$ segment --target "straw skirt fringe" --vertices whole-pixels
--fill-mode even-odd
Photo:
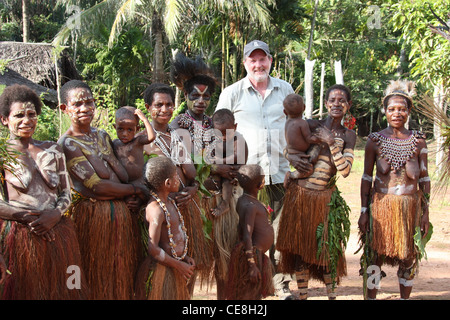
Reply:
[[[373,236],[371,244],[373,249],[380,255],[386,256],[390,260],[402,260],[415,258],[414,235],[416,226],[420,224],[421,206],[421,197],[419,193],[412,195],[393,195],[374,193],[371,210],[372,220],[372,228]]]
[[[134,286],[134,279],[142,251],[141,246],[140,234],[137,222],[139,216],[131,214],[124,201],[119,200],[101,201],[81,200],[72,207],[71,214],[76,226],[82,257],[90,289],[90,299],[115,300],[127,300],[133,298]]]
[[[309,268],[310,276],[318,280],[323,281],[323,274],[330,272],[325,243],[327,242],[326,231],[320,256],[317,258],[318,247],[316,233],[318,225],[322,223],[326,226],[328,225],[329,203],[334,189],[329,189],[321,191],[310,190],[291,183],[285,194],[284,202],[279,224],[279,232],[276,244],[276,248],[281,254],[279,268],[282,273],[293,273],[303,268]],[[341,277],[346,275],[346,266],[345,255],[342,255],[338,261],[337,270],[337,281],[339,282]]]
[[[226,300],[259,300],[270,295],[273,295],[274,291],[273,283],[272,279],[273,275],[273,267],[268,257],[259,250],[254,247],[253,252],[257,266],[261,274],[261,280],[256,284],[251,282],[249,276],[249,271],[247,257],[245,251],[244,243],[242,241],[236,245],[231,254],[226,292]]]
[[[11,272],[0,292],[0,300],[45,300],[74,300],[87,298],[87,290],[75,228],[72,221],[65,216],[53,229],[56,239],[51,242],[47,241],[31,232],[29,227],[14,221],[0,220],[0,236],[2,249],[8,268]],[[77,266],[79,273],[75,274],[70,272],[69,266]],[[69,278],[74,275],[73,283]],[[82,286],[77,289],[77,285]]]
[[[149,255],[142,263],[137,274],[136,281],[136,299],[141,300],[190,300],[190,295],[186,281],[179,272],[154,261]]]
[[[188,249],[188,256],[194,259],[196,266],[196,271],[201,282],[208,282],[211,276],[213,263],[211,242],[206,238],[204,233],[200,199],[197,194],[188,204],[185,208],[179,208],[184,220],[187,234],[189,236]]]

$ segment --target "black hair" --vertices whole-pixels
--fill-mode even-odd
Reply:
[[[265,175],[261,166],[257,164],[248,164],[240,167],[238,171],[237,178],[239,183],[244,190],[246,190],[250,188],[259,185],[262,181],[262,177]]]
[[[61,100],[62,104],[67,104],[68,102],[68,96],[70,91],[74,89],[80,88],[87,89],[92,95],[92,90],[88,84],[80,80],[70,80],[63,85],[60,90]]]
[[[219,109],[213,114],[212,119],[213,124],[217,124],[221,125],[226,124],[234,124],[235,122],[235,118],[233,113],[228,109]]]
[[[344,91],[347,97],[347,101],[350,102],[351,100],[351,93],[350,89],[346,86],[341,84],[335,84],[328,88],[325,95],[325,100],[328,100],[330,93],[334,90],[340,90]]]
[[[153,83],[146,88],[143,94],[144,102],[150,106],[153,102],[155,93],[160,93],[167,94],[171,96],[173,102],[175,102],[175,93],[173,89],[169,85],[161,83]]]
[[[4,117],[8,117],[10,113],[11,105],[16,102],[24,102],[22,103],[31,102],[35,107],[36,113],[39,115],[41,112],[42,102],[38,95],[30,88],[28,86],[15,84],[11,86],[6,87],[0,97],[0,115]]]
[[[115,116],[116,120],[119,119],[135,119],[139,124],[139,118],[135,113],[136,108],[131,106],[124,106],[116,110]]]
[[[150,190],[158,192],[164,184],[166,179],[171,178],[176,172],[176,167],[173,163],[169,158],[162,156],[154,157],[149,159],[146,164],[144,170],[144,178],[146,183]]]
[[[288,95],[287,95],[283,101],[283,106],[289,113],[293,112],[296,113],[298,112],[297,109],[298,106],[303,105],[303,109],[305,108],[304,101],[302,96],[298,94],[293,93]]]
[[[171,80],[176,86],[187,94],[192,92],[194,85],[201,84],[208,86],[208,89],[211,95],[215,92],[217,81],[211,68],[205,63],[200,55],[193,59],[186,57],[184,53],[178,52],[176,55],[171,68]]]

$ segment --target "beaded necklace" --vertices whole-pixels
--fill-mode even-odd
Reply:
[[[186,232],[187,230],[184,223],[184,220],[174,200],[170,198],[168,198],[172,203],[176,209],[178,214],[181,225],[181,229],[185,240],[183,253],[179,258],[175,250],[176,244],[173,239],[173,234],[171,230],[170,213],[167,208],[165,203],[159,198],[157,194],[150,190],[152,196],[158,203],[164,213],[167,225],[169,241],[169,244],[173,258],[177,260],[183,260],[187,254],[188,246],[188,241],[189,237]]]
[[[180,127],[188,130],[193,140],[196,151],[200,151],[205,148],[206,142],[210,140],[211,137],[209,132],[212,127],[211,121],[208,116],[204,115],[202,121],[198,121],[190,115],[189,110],[185,113],[180,115],[178,122]]]
[[[373,133],[368,137],[376,142],[380,149],[381,157],[385,159],[391,165],[391,170],[398,171],[405,165],[408,160],[412,158],[415,153],[417,149],[417,139],[423,135],[421,132],[416,131],[412,131],[411,135],[408,138],[404,139],[389,138],[379,133]]]
[[[162,152],[167,158],[171,159],[174,164],[178,165],[191,162],[189,156],[188,158],[189,153],[180,138],[176,131],[169,127],[167,129],[168,133],[163,132],[155,130],[156,134],[155,140],[155,144]],[[160,136],[165,136],[170,138],[170,145]],[[180,160],[180,155],[184,155],[184,158]]]

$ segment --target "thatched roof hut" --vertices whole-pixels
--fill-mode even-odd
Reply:
[[[43,43],[28,43],[4,41],[0,43],[0,59],[9,60],[7,67],[35,83],[55,90],[57,89],[57,80],[53,47],[51,44]],[[61,85],[70,80],[75,79],[82,79],[74,63],[66,50],[63,50],[58,59],[57,64],[59,80]]]
[[[47,88],[31,81],[22,76],[15,71],[7,68],[0,73],[0,85],[10,86],[15,84],[26,85],[34,91],[41,97],[45,104],[51,107],[56,107],[58,104],[57,91],[53,89]]]

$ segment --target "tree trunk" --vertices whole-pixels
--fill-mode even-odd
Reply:
[[[154,82],[164,82],[164,69],[163,46],[163,26],[160,18],[154,13],[153,19],[154,17],[154,24],[153,22],[155,36],[154,59],[154,65],[153,78]]]
[[[322,119],[323,117],[323,108],[324,90],[324,86],[325,68],[325,63],[322,63],[321,66],[321,81],[320,94],[319,113],[319,119]]]
[[[304,115],[305,113],[305,118],[310,119],[312,118],[313,106],[313,71],[315,60],[311,61],[310,58],[311,51],[313,39],[314,29],[317,11],[318,5],[318,0],[315,0],[315,6],[314,13],[311,25],[310,37],[309,40],[307,57],[305,61],[305,110]]]
[[[29,1],[30,0],[22,0],[22,10],[23,30],[23,42],[25,43],[29,42],[29,30],[30,18],[28,13]]]
[[[310,36],[309,40],[307,57],[309,61],[310,58],[310,54],[312,46],[314,30],[316,17],[317,13],[318,5],[318,0],[315,0],[315,6],[313,18],[311,26]]]
[[[434,123],[434,135],[436,143],[436,172],[437,176],[441,176],[443,168],[443,164],[445,159],[445,152],[442,147],[444,143],[445,139],[442,135],[441,128],[442,122],[435,120]],[[434,98],[436,106],[438,106],[440,110],[444,110],[445,106],[446,106],[444,88],[442,84],[438,85],[440,86],[435,86],[434,89],[435,95],[434,93]]]
[[[225,18],[222,18],[222,57],[221,76],[221,87],[222,91],[226,86],[225,79],[226,78],[225,75],[226,55],[225,36]]]
[[[177,110],[181,103],[181,97],[182,93],[178,87],[176,87],[175,96],[175,100],[174,102],[175,106],[175,110],[176,108]],[[174,61],[177,53],[178,53],[178,49],[172,49],[172,58]]]

